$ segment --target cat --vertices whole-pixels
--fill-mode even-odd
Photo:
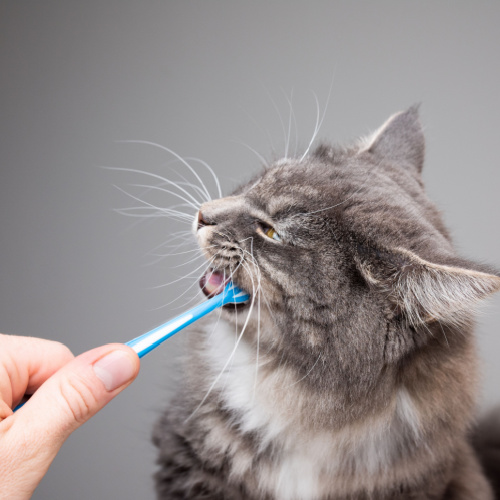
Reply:
[[[392,116],[376,133],[347,147],[320,146],[301,158],[286,158],[276,162],[229,196],[202,204],[192,228],[211,266],[200,282],[206,295],[220,293],[229,277],[252,297],[246,305],[229,306],[189,333],[188,361],[181,389],[154,429],[154,441],[159,450],[156,488],[159,499],[339,500],[344,499],[492,499],[494,494],[471,443],[470,435],[475,417],[478,365],[473,329],[475,305],[500,288],[498,272],[457,256],[439,211],[426,196],[421,176],[425,146],[417,105]]]

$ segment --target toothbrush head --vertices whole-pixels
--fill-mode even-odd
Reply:
[[[224,289],[222,293],[223,299],[223,304],[237,304],[245,302],[250,299],[250,295],[237,287],[231,282],[229,282]]]

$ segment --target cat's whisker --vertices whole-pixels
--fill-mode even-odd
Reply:
[[[294,126],[295,136],[294,156],[294,158],[298,156],[297,155],[299,144],[299,133],[297,119],[295,112],[293,109],[292,101],[291,104],[291,110],[292,108]]]
[[[169,252],[163,253],[154,253],[152,252],[148,253],[148,256],[158,258],[162,260],[163,259],[171,257],[178,256],[186,255],[194,253],[193,250],[185,250],[187,251],[173,253]],[[203,256],[203,252],[198,252],[197,255],[199,256]]]
[[[178,203],[174,205],[170,205],[168,208],[172,210],[176,210],[182,208],[186,208],[191,209],[192,207],[192,205],[187,203]],[[196,212],[198,210],[197,208]],[[191,212],[190,212],[191,214],[193,213]]]
[[[207,195],[204,189],[198,185],[189,181],[186,177],[176,170],[172,168],[169,169],[183,181],[175,181],[177,184],[185,186],[190,188],[194,190],[200,196],[202,200],[206,201],[210,201],[213,198],[207,199]],[[176,162],[179,160],[173,160]],[[188,159],[190,158],[185,158]],[[197,159],[192,159],[195,160]]]
[[[207,336],[207,341],[209,341],[214,334],[221,320],[222,316],[222,308],[218,308],[217,314],[217,318],[211,331]]]
[[[255,296],[252,296],[249,312],[246,319],[241,331],[235,344],[230,354],[228,359],[220,372],[212,383],[204,396],[201,401],[192,413],[187,417],[186,421],[189,421],[197,412],[201,408],[216,385],[226,370],[232,360],[242,338],[246,330],[254,304]]]
[[[171,301],[158,307],[154,310],[158,310],[166,307],[176,302],[195,287],[199,284],[199,279],[195,276],[193,283],[181,294],[177,296]],[[205,272],[209,270],[213,261],[217,257],[216,253],[213,258],[208,262],[204,261],[206,265]],[[187,302],[183,302],[183,307],[185,307],[191,303],[197,298],[197,293]],[[186,278],[190,277],[186,274]],[[212,272],[210,275],[213,273],[213,269]],[[194,273],[189,273],[192,274]],[[199,273],[202,274],[204,273]],[[185,278],[180,278],[183,279]]]
[[[157,210],[158,212],[169,213],[173,215],[177,214],[178,215],[184,217],[190,217],[192,221],[193,216],[190,214],[186,214],[186,213],[164,207],[159,207],[128,192],[118,186],[114,185],[114,187],[124,194],[145,206],[139,207],[134,207],[129,210],[138,210],[142,209],[149,208],[153,210]],[[198,210],[198,206],[194,206],[195,209]],[[121,209],[122,211],[128,209]]]
[[[149,190],[157,190],[165,193],[170,194],[180,199],[186,203],[196,211],[198,210],[202,203],[189,193],[182,188],[183,192],[186,192],[192,201],[179,194],[160,186],[151,186],[140,184],[132,184],[129,186],[135,187],[139,187],[146,188]],[[179,183],[172,183],[172,184],[179,188]]]
[[[319,131],[320,123],[320,110],[319,101],[315,93],[313,91],[314,100],[315,98],[316,108],[316,122],[312,137],[310,141],[308,146],[299,161],[303,161],[304,159],[308,154],[316,138]]]
[[[219,179],[218,178],[214,171],[207,162],[199,158],[193,157],[187,157],[186,159],[191,161],[195,161],[199,163],[207,169],[211,174],[214,180],[218,193],[219,198],[222,198],[222,192]]]
[[[254,153],[261,163],[265,168],[269,168],[269,164],[265,158],[256,150],[246,143],[242,141],[238,140],[239,141],[233,141],[243,146],[249,150],[253,153]]]
[[[175,233],[172,233],[168,240],[167,240],[152,248],[149,252],[153,252],[161,248],[171,248],[176,250],[189,243],[191,246],[193,237],[192,231],[188,230],[183,230]],[[181,243],[175,244],[171,244],[174,242],[182,239]],[[194,249],[199,251],[199,248]]]
[[[192,222],[193,218],[192,215],[169,209],[160,207],[146,207],[130,207],[119,209],[114,209],[114,211],[122,215],[130,217],[155,218],[167,217],[176,218],[183,221],[187,221],[188,220]]]
[[[194,249],[188,250],[181,252],[174,253],[158,254],[148,253],[148,255],[166,257],[170,257],[184,255],[192,253],[198,252],[200,256],[204,256],[203,251],[201,248],[196,248]],[[214,248],[218,245],[211,245],[206,247],[204,248],[206,249]]]
[[[308,371],[302,378],[287,386],[285,389],[289,389],[291,387],[296,385],[307,378],[316,366],[322,356],[322,353],[320,353],[317,358],[315,362]]]
[[[192,233],[189,230],[180,232],[183,236],[173,234],[172,240],[167,241],[160,244],[144,254],[144,257],[152,257],[150,261],[144,267],[149,267],[157,263],[170,256],[181,255],[185,252],[178,252],[176,251],[188,244],[191,245],[193,241],[188,241],[186,234],[190,237],[192,237]],[[172,249],[172,252],[168,252],[160,254],[156,254],[155,252],[161,249]],[[180,239],[184,240],[179,243],[174,245],[169,243]],[[187,251],[186,252],[201,251],[201,249],[197,248],[196,249]]]
[[[213,389],[219,381],[222,376],[226,371],[233,359],[240,342],[248,325],[253,309],[255,302],[255,287],[253,284],[253,292],[251,296],[251,301],[248,313],[240,333],[235,342],[235,344],[229,356],[222,369],[217,376],[208,389],[205,395],[199,404],[189,416],[185,421],[189,421],[197,412],[201,408]],[[241,260],[235,270],[231,270],[229,279],[231,279],[238,268],[242,265],[244,266],[245,264],[244,260]],[[225,272],[224,273],[224,279],[226,279]]]
[[[244,267],[252,282],[252,295],[257,297],[257,337],[256,356],[255,367],[254,384],[252,398],[252,404],[254,404],[257,386],[258,379],[259,363],[260,341],[260,290],[261,284],[260,279],[260,275],[258,275],[257,287],[255,287],[254,278],[253,274],[249,268],[248,264],[242,260]]]
[[[261,289],[262,300],[263,299],[264,300],[264,304],[268,310],[268,312],[270,316],[273,320],[276,325],[277,325],[277,322],[276,317],[269,302],[263,289]]]
[[[146,206],[139,206],[137,207],[129,207],[120,209],[116,209],[117,212],[121,212],[126,215],[130,216],[155,217],[166,217],[168,216],[181,218],[184,220],[193,220],[193,215],[178,210],[167,208],[162,207]]]
[[[289,105],[288,127],[288,131],[286,135],[285,144],[285,158],[288,158],[289,148],[291,135],[292,115],[292,109],[291,102],[286,95],[283,89],[282,89],[284,96],[285,94],[285,99],[288,101]],[[292,88],[291,94],[293,97],[293,90]]]
[[[334,75],[332,78],[326,100],[325,107],[322,114],[321,119],[319,118],[320,114],[320,109],[319,102],[318,98],[314,92],[313,93],[316,103],[317,115],[316,119],[316,123],[313,135],[307,148],[305,152],[300,159],[302,162],[308,154],[321,128],[325,118],[326,114],[330,101],[333,88],[334,80]]]
[[[178,295],[172,300],[152,310],[160,310],[165,308],[174,304],[178,301],[194,288],[198,286],[199,282],[198,278],[194,278],[190,286],[179,295]],[[193,302],[199,298],[199,294],[194,294],[187,302],[183,301],[178,307],[184,309],[188,306]],[[200,303],[204,300],[204,298]]]
[[[197,211],[200,205],[205,201],[206,195],[202,189],[186,180],[185,178],[174,170],[173,172],[177,174],[184,182],[180,181],[166,180],[169,182],[161,182],[157,185],[131,184],[128,186],[135,187],[139,187],[144,188],[144,191],[139,194],[140,198],[142,199],[152,191],[160,189],[165,189],[164,186],[173,186],[190,198],[188,199],[176,192],[165,190],[164,192],[180,199],[186,203],[184,204],[173,205],[169,208],[174,208],[182,206],[186,206],[193,208]],[[182,187],[180,186],[185,186],[194,190],[194,195]],[[194,196],[199,194],[201,201]]]
[[[161,186],[166,185],[181,186],[185,186],[190,188],[194,190],[196,194],[200,196],[203,201],[211,201],[207,197],[206,192],[199,186],[194,183],[190,182],[188,179],[173,168],[170,167],[169,170],[174,174],[184,181],[184,182],[168,179],[161,177],[165,180],[158,184]],[[168,167],[168,166],[179,162],[179,160],[174,158],[165,164],[164,167]],[[143,174],[148,175],[155,175],[148,172],[142,172]],[[105,168],[110,168],[108,167],[102,167]],[[144,193],[146,194],[149,190]]]
[[[165,178],[165,177],[142,170],[138,169],[125,168],[121,167],[113,167],[105,166],[104,168],[108,170],[119,171],[144,175],[152,178],[157,179],[163,184],[167,184],[176,187],[183,193],[192,199],[195,204],[199,207],[200,203],[186,190],[175,183],[175,182]],[[123,192],[128,195],[128,193],[118,188]]]
[[[152,287],[152,289],[157,289],[164,288],[180,281],[185,278],[190,276],[204,267],[205,264],[207,264],[206,261],[204,263],[196,268],[186,275],[180,278],[170,282]],[[208,263],[207,269],[211,264],[212,264],[215,259],[215,255]]]
[[[204,258],[204,254],[200,253],[201,254],[197,255],[193,258],[187,261],[175,266],[173,266],[174,269],[179,268],[197,261],[198,259],[203,258]]]
[[[205,197],[205,194],[202,188],[186,180],[183,176],[180,175],[178,176],[185,180],[181,181],[178,181],[177,184],[178,185],[192,188],[197,194],[203,198]]]
[[[204,183],[198,174],[195,170],[185,159],[175,152],[169,148],[165,146],[150,141],[140,140],[126,140],[124,141],[119,141],[117,142],[140,144],[149,145],[160,149],[172,155],[189,169],[200,183],[203,188],[206,195],[207,201],[211,201],[211,197]]]
[[[260,334],[261,312],[261,273],[260,268],[253,254],[253,237],[249,237],[251,238],[250,248],[250,252],[244,250],[250,257],[253,263],[257,270],[257,280],[258,284],[257,289],[257,295],[258,301],[257,306],[257,338],[255,370],[254,386],[253,391],[252,400],[252,404],[254,403],[255,399],[256,390],[258,381],[259,361],[260,357]],[[253,277],[252,282],[253,284]]]
[[[255,119],[246,109],[241,106],[240,107],[247,116],[257,127],[258,128],[263,131],[269,141],[269,143],[271,147],[271,151],[275,151],[274,143],[273,142],[272,137],[268,129],[260,124]]]
[[[296,117],[293,108],[293,90],[292,88],[290,98],[284,93],[286,99],[289,105],[289,110],[288,133],[288,137],[286,147],[286,151],[287,151],[285,156],[288,156],[288,151],[290,146],[291,140],[291,134],[292,120],[293,120],[295,135],[295,139],[294,158],[297,154],[298,142],[298,129]]]
[[[250,258],[250,260],[256,270],[259,283],[260,285],[261,275],[260,267],[259,265],[253,254],[253,237],[252,237],[245,239],[247,240],[250,239],[252,240],[250,245],[251,251],[249,252],[241,247],[241,245],[239,249],[243,252],[244,257],[243,257],[245,260],[245,255],[247,256],[246,258]],[[246,241],[242,240],[240,241]]]
[[[271,102],[274,109],[278,116],[282,128],[284,140],[284,144],[286,144],[287,140],[287,136],[285,124],[282,117],[278,107],[267,88],[264,87],[267,94]],[[285,152],[284,160],[288,158],[286,153]]]
[[[257,335],[256,358],[256,369],[253,393],[252,402],[254,404],[255,397],[258,381],[258,375],[260,359],[260,337],[261,331],[260,327],[261,323],[261,295],[260,290],[261,284],[259,279],[258,287],[259,291],[258,293],[257,316]]]
[[[178,210],[162,207],[158,207],[151,204],[143,200],[136,198],[139,202],[143,203],[143,206],[139,206],[127,207],[118,209],[114,209],[114,211],[123,215],[133,216],[134,215],[146,217],[148,216],[148,210],[153,214],[163,215],[164,216],[169,215],[176,216],[180,216],[184,218],[190,218],[192,223],[193,215]],[[141,212],[145,212],[145,215],[141,214]],[[128,192],[127,196],[131,196]],[[135,215],[134,212],[139,212]],[[149,205],[151,206],[144,206]]]

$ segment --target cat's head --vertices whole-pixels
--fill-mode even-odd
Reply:
[[[256,303],[260,304],[263,338],[308,371],[317,351],[325,353],[352,378],[354,371],[362,369],[370,376],[383,365],[394,363],[426,344],[435,332],[458,328],[469,322],[474,305],[484,297],[500,288],[500,278],[486,269],[457,257],[439,213],[425,194],[421,177],[424,155],[424,139],[416,106],[391,117],[375,134],[346,148],[322,146],[305,159],[282,159],[229,196],[202,205],[195,222],[196,234],[214,272],[206,275],[202,283],[208,293],[216,293],[229,275],[238,286],[251,294],[255,302],[251,321],[257,322]],[[244,319],[250,305],[227,309],[226,316],[235,321]]]

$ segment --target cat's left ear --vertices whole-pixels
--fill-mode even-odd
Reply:
[[[500,278],[497,274],[466,261],[453,258],[446,264],[428,261],[408,250],[400,249],[383,250],[371,248],[360,245],[356,257],[357,265],[363,276],[370,285],[382,290],[413,326],[439,321],[444,323],[459,325],[470,320],[475,309],[481,301],[491,294],[500,290]]]
[[[425,141],[423,132],[419,117],[419,105],[414,105],[405,111],[397,113],[392,116],[373,134],[362,141],[360,152],[368,152],[378,159],[392,162],[403,167],[412,168],[418,173],[421,173],[424,161],[425,149]]]

